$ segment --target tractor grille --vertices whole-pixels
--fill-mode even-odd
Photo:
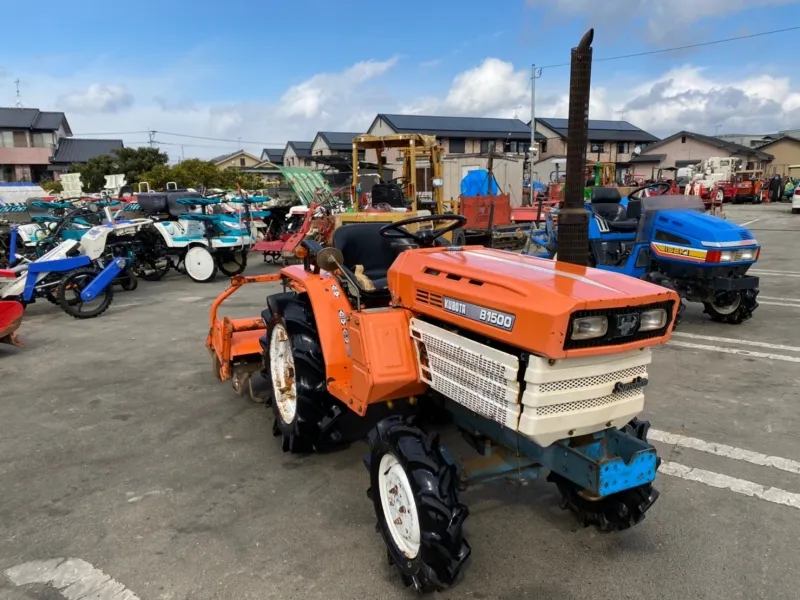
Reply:
[[[536,416],[541,416],[579,412],[588,410],[626,400],[633,399],[642,394],[641,389],[626,391],[589,399],[560,404],[541,406],[533,408],[535,412]],[[531,410],[529,407],[524,410]]]
[[[611,383],[612,384],[621,381],[627,381],[637,377],[647,377],[647,371],[646,365],[638,365],[633,367],[599,375],[587,377],[550,382],[538,385],[532,384],[534,390],[541,393],[545,393],[588,388]]]
[[[420,378],[433,389],[450,399],[483,416],[516,430],[520,412],[518,375],[519,361],[515,356],[497,350],[425,322],[412,318],[410,329],[420,364]]]
[[[606,316],[609,324],[608,333],[602,337],[586,340],[573,340],[567,335],[563,346],[565,350],[592,347],[619,345],[663,336],[668,331],[672,324],[673,301],[668,301],[646,305],[621,308],[577,311],[571,315],[569,325],[568,332],[572,331],[573,321],[578,318],[593,316]],[[662,308],[666,310],[668,314],[667,323],[661,329],[643,332],[635,332],[628,336],[615,335],[614,323],[619,316],[630,314],[638,314],[642,312]]]
[[[740,236],[742,240],[749,240],[753,239],[752,235],[747,231],[740,231]]]

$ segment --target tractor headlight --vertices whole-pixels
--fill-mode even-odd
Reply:
[[[572,326],[571,340],[584,340],[596,338],[604,336],[608,330],[608,320],[606,316],[592,316],[574,319]]]
[[[662,328],[667,324],[668,315],[666,309],[654,309],[641,312],[639,332],[658,330]]]
[[[733,259],[734,253],[731,251],[722,251],[720,254],[720,262],[731,262]]]
[[[756,259],[756,250],[752,249],[745,250],[739,250],[739,259],[742,261],[752,261]]]

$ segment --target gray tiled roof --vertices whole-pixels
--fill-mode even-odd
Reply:
[[[661,162],[666,158],[667,154],[643,154],[631,158],[630,161],[632,163],[650,163]]]
[[[752,148],[735,143],[726,141],[718,138],[688,131],[681,131],[647,147],[648,151],[659,147],[671,141],[681,137],[687,137],[727,151],[733,154],[739,154],[747,156],[752,156],[760,160],[771,160],[773,156],[758,149]]]
[[[282,162],[284,148],[264,148],[262,151],[262,158],[266,152],[266,159],[273,163]]]
[[[417,115],[380,114],[376,118],[384,119],[397,133],[418,133],[432,135],[442,138],[498,139],[503,138],[515,140],[529,140],[531,135],[530,128],[526,123],[518,119],[473,117],[461,117]],[[546,138],[537,133],[537,140]]]
[[[22,129],[52,131],[56,131],[63,123],[67,132],[71,135],[71,131],[65,117],[64,112],[44,112],[31,108],[0,108],[0,128],[7,129]]]
[[[355,137],[362,135],[361,133],[343,132],[323,132],[321,131],[316,134],[323,139],[330,150],[352,150],[352,142]]]
[[[301,157],[307,157],[311,156],[311,148],[314,142],[300,141],[290,141],[286,144],[292,147],[294,151],[296,156]]]
[[[655,142],[660,139],[650,134],[626,121],[596,120],[589,119],[588,141],[602,141]],[[568,119],[562,118],[536,118],[538,122],[555,131],[560,136],[566,139],[568,131]]]
[[[114,150],[118,150],[124,148],[122,140],[92,139],[60,138],[58,144],[50,163],[84,163],[93,158],[104,155],[111,155]]]

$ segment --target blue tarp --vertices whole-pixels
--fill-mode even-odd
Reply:
[[[474,170],[468,172],[461,182],[461,195],[469,197],[475,196],[488,195],[488,190],[489,175],[487,170],[482,169]],[[491,177],[492,181],[492,191],[493,195],[499,194],[500,190],[495,179]]]

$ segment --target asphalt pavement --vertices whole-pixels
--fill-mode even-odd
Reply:
[[[160,283],[142,283],[134,293],[119,292],[109,312],[100,318],[79,323],[45,302],[30,307],[20,332],[25,348],[0,347],[0,597],[4,600],[113,599],[167,600],[413,598],[388,564],[367,491],[363,444],[332,454],[298,457],[282,453],[272,433],[270,411],[234,393],[230,385],[215,380],[204,345],[210,301],[227,285],[224,279],[201,285],[173,273]],[[523,487],[498,483],[479,486],[461,495],[471,512],[464,529],[473,551],[462,582],[443,597],[487,600],[548,599],[726,600],[793,599],[800,597],[800,571],[796,570],[800,522],[800,340],[800,217],[779,205],[725,207],[729,220],[746,224],[764,246],[754,273],[761,277],[760,306],[751,320],[738,326],[713,323],[693,304],[670,345],[655,350],[645,412],[664,463],[656,482],[662,496],[641,524],[628,531],[608,535],[579,527],[571,515],[559,509],[555,487],[542,481]],[[236,316],[257,315],[275,286],[251,284],[228,300],[225,310]],[[248,274],[274,270],[254,263]]]

